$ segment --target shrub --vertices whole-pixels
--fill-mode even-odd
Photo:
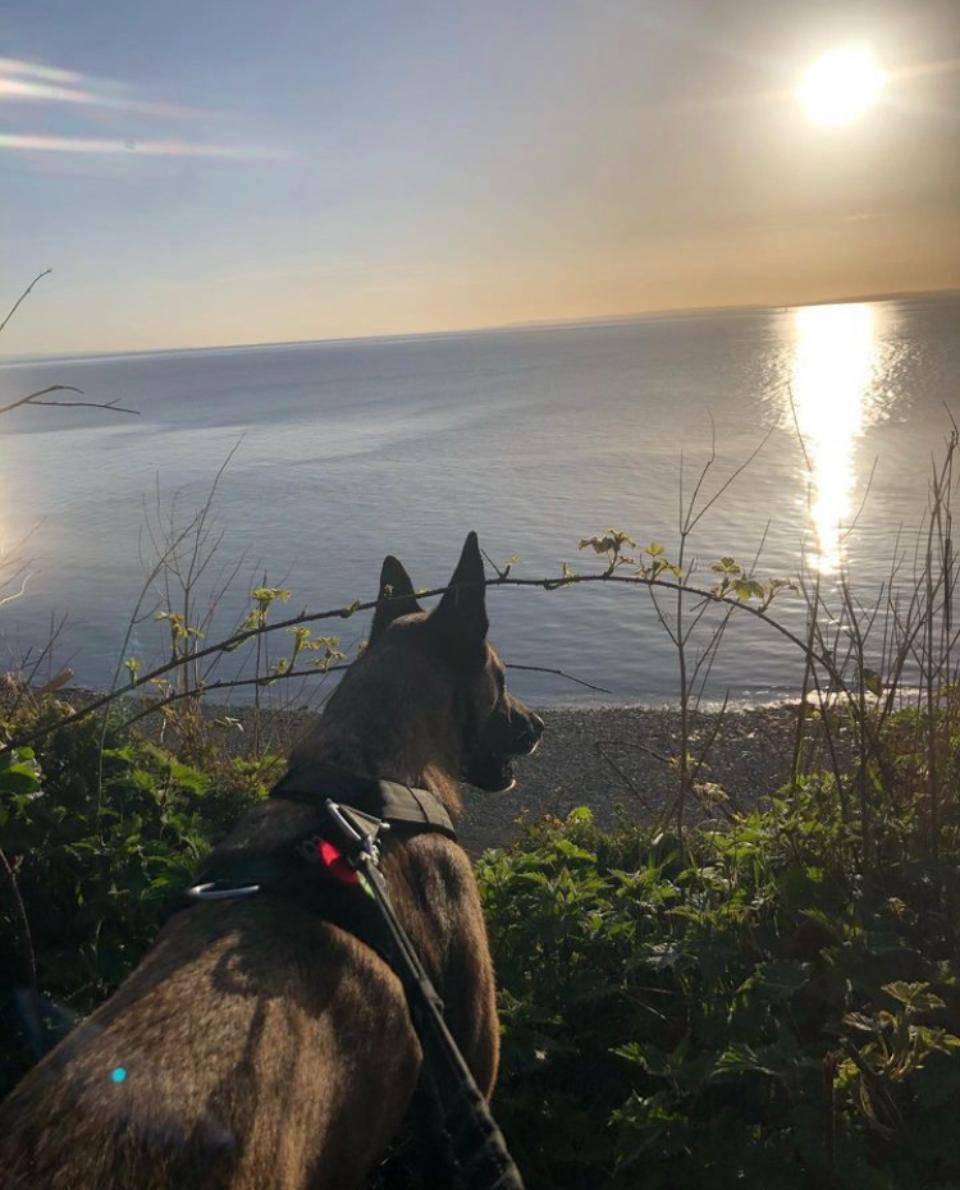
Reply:
[[[504,1040],[502,1074],[495,1109],[530,1186],[629,1189],[702,1185],[785,1187],[945,1187],[960,1184],[960,1150],[954,1125],[960,1111],[960,1014],[957,917],[944,911],[960,894],[956,853],[934,868],[911,855],[913,837],[890,815],[877,841],[878,869],[864,872],[857,829],[842,820],[829,780],[806,783],[743,818],[730,831],[690,834],[684,841],[631,827],[603,835],[584,809],[534,828],[514,850],[485,855],[479,868],[500,987]]]
[[[126,977],[153,940],[178,891],[187,886],[198,862],[256,798],[263,796],[275,761],[252,762],[224,757],[214,769],[205,772],[179,761],[172,753],[134,732],[103,731],[96,720],[87,720],[49,734],[35,753],[27,748],[0,756],[0,831],[9,868],[0,907],[0,950],[7,958],[3,1004],[0,1091],[4,1091],[75,1016],[90,1011]],[[66,708],[49,700],[17,710],[19,730],[56,719]],[[33,963],[47,1020],[36,1021],[24,991],[31,985]]]

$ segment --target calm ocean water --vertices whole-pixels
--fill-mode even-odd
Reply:
[[[239,561],[239,575],[220,606],[227,629],[264,573],[294,590],[291,611],[374,597],[383,553],[399,554],[419,586],[447,580],[467,529],[477,528],[486,551],[499,562],[519,553],[518,577],[558,574],[562,560],[584,571],[597,564],[576,549],[578,539],[612,525],[675,550],[681,472],[687,497],[716,435],[716,459],[704,489],[708,494],[772,431],[758,457],[700,522],[693,544],[705,570],[721,554],[751,559],[764,538],[760,575],[796,574],[803,550],[821,562],[829,586],[842,553],[864,595],[872,593],[886,576],[897,530],[915,531],[923,513],[931,459],[945,438],[960,369],[960,300],[954,298],[642,319],[611,324],[20,363],[0,367],[0,403],[53,383],[75,384],[93,401],[115,400],[140,410],[138,419],[89,410],[19,410],[0,421],[0,531],[4,545],[29,561],[30,581],[23,597],[0,608],[5,662],[45,641],[52,612],[69,614],[56,656],[90,686],[109,682],[151,551],[142,534],[146,509],[175,497],[182,516],[202,501],[220,464],[238,447],[219,485],[213,517],[224,535],[214,572]],[[604,696],[543,675],[514,674],[514,690],[541,703],[664,703],[677,697],[676,662],[645,592],[594,587],[576,590],[491,592],[492,635],[507,660],[564,669],[609,688]],[[771,631],[736,617],[711,675],[708,694],[758,702],[784,697],[798,685],[802,660]],[[161,651],[159,629],[148,620],[136,628],[132,650],[149,661]],[[874,480],[855,529],[841,541],[836,524],[853,520],[875,462]],[[336,624],[348,644],[366,634],[366,616]],[[777,615],[793,629],[803,624],[798,601],[785,598]],[[810,488],[791,407],[791,394],[814,474]]]

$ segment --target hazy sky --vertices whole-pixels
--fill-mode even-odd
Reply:
[[[862,292],[960,287],[960,4],[953,0],[848,3],[844,0],[436,0],[273,0],[7,0],[0,21],[0,302],[5,309],[40,268],[54,268],[0,338],[0,354],[117,350],[413,332],[701,305],[822,300]],[[811,124],[793,94],[804,69],[824,51],[851,44],[870,45],[891,75],[879,105],[848,127]]]

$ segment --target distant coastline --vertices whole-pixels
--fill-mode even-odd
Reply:
[[[776,312],[808,307],[904,301],[946,301],[960,299],[960,287],[935,290],[910,290],[851,295],[813,300],[778,303],[750,303],[730,305],[687,307],[670,307],[618,315],[605,315],[588,318],[545,320],[512,323],[485,329],[494,330],[530,329],[558,327],[618,325],[635,321],[658,319],[712,317],[727,315],[752,314],[772,311]]]
[[[827,297],[821,299],[778,303],[756,303],[694,307],[672,307],[586,317],[535,320],[430,331],[336,337],[299,340],[134,349],[110,351],[58,352],[40,355],[0,355],[0,368],[67,363],[76,364],[115,359],[138,359],[149,356],[302,348],[323,346],[392,344],[407,341],[434,341],[438,339],[511,332],[615,326],[649,320],[748,315],[769,311],[778,312],[805,307],[888,302],[926,302],[960,300],[960,287],[934,290],[909,290]]]

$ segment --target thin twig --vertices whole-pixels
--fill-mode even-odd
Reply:
[[[48,268],[37,275],[31,283],[26,288],[11,308],[0,324],[0,332],[1,334],[15,314],[22,303],[29,295],[40,280],[52,273],[52,269]]]
[[[563,585],[589,584],[598,582],[650,588],[654,586],[673,592],[682,591],[700,598],[714,599],[718,604],[736,608],[764,623],[803,652],[810,653],[807,644],[787,627],[772,617],[767,610],[725,595],[719,596],[710,591],[676,581],[639,575],[603,573],[571,576]],[[351,604],[313,613],[305,611],[295,616],[257,628],[243,629],[223,640],[196,651],[192,656],[195,660],[231,651],[260,634],[281,631],[304,624],[352,616],[358,612],[372,610],[381,604],[388,605],[398,596],[388,599],[358,600]],[[114,693],[104,695],[55,723],[0,745],[0,755],[14,748],[23,746],[101,709],[120,694],[129,694],[174,670],[184,663],[183,658],[177,658],[160,665]],[[464,590],[471,586],[490,588],[508,587],[549,590],[557,588],[557,580],[552,578],[522,579],[497,579],[475,584],[460,584],[458,589]],[[814,658],[832,678],[843,683],[831,659],[823,654],[814,652]],[[442,595],[450,588],[444,586],[420,592],[424,598]]]
[[[23,950],[25,955],[29,990],[34,1004],[39,1007],[39,991],[36,960],[28,916],[20,891],[16,875],[4,851],[0,847],[0,864],[11,890],[22,933]]]
[[[52,401],[39,399],[51,393],[65,391],[83,395],[83,390],[70,385],[54,384],[23,397],[0,408],[0,416],[23,406],[70,408],[96,408],[139,416],[139,411],[119,406],[115,400],[106,402],[76,401]]]
[[[775,427],[771,426],[764,435],[758,444],[745,460],[739,465],[734,470],[706,502],[693,519],[689,523],[688,528],[691,532],[703,517],[757,457],[772,435]]]
[[[316,677],[332,672],[344,671],[350,668],[349,664],[341,664],[311,669],[291,670],[281,673],[269,674],[247,679],[226,679],[199,686],[195,688],[177,690],[147,705],[117,726],[125,728],[179,701],[206,695],[214,691],[250,687],[261,688],[295,677]],[[117,691],[118,695],[122,695],[125,691]]]
[[[596,741],[595,748],[597,753],[610,767],[629,790],[641,803],[647,811],[651,812],[652,808],[648,800],[631,779],[604,750],[603,741]]]
[[[671,758],[641,742],[618,739],[599,739],[597,743],[611,746],[631,748],[644,752],[665,765],[669,766],[672,762]]]
[[[570,674],[560,669],[514,663],[505,663],[505,668],[528,672],[538,672],[561,677],[565,679],[594,691],[612,695],[613,691]]]

